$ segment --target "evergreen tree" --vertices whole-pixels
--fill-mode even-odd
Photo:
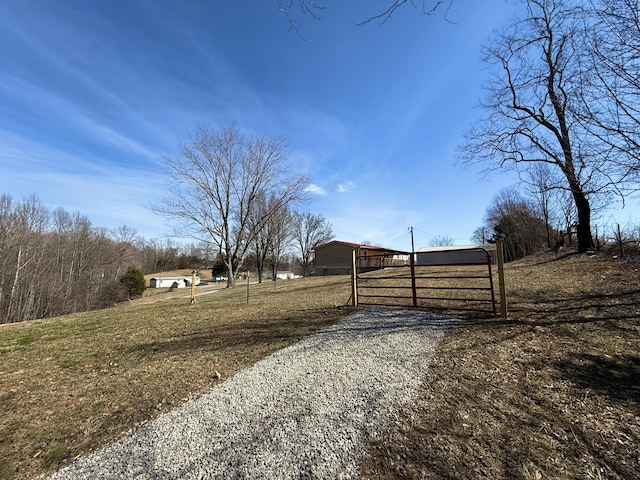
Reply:
[[[129,267],[126,273],[120,278],[120,282],[123,284],[127,291],[129,298],[141,296],[146,288],[145,280],[142,271],[134,267]]]

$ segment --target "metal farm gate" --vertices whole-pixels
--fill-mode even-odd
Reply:
[[[469,311],[497,315],[492,268],[492,257],[485,248],[464,249],[477,251],[477,260],[433,265],[417,264],[415,253],[397,251],[376,255],[358,256],[355,250],[353,258],[353,298],[355,306],[380,306],[430,309],[456,311]],[[455,252],[461,250],[449,250]]]

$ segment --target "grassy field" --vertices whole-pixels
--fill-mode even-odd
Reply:
[[[437,360],[417,401],[403,410],[391,429],[376,443],[362,463],[363,478],[620,478],[640,478],[640,273],[634,265],[602,256],[545,254],[509,264],[506,269],[510,319],[468,318],[444,337],[439,347]],[[232,290],[200,289],[197,305],[189,305],[188,288],[102,311],[0,327],[0,479],[29,478],[60,467],[78,455],[110,442],[135,426],[199,394],[274,351],[292,343],[347,314],[350,291],[348,277],[326,277],[251,286],[248,304],[244,285]]]
[[[194,306],[189,304],[189,288],[155,296],[152,303],[145,299],[111,309],[0,327],[0,479],[32,478],[41,473],[53,471],[77,456],[110,442],[137,425],[198,395],[266,356],[334,322],[349,311],[350,284],[347,276],[275,282],[250,286],[248,304],[246,286],[219,290],[198,289],[198,301]]]

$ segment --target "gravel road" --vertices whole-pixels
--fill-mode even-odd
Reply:
[[[145,424],[116,443],[77,461],[48,478],[52,480],[71,479],[279,479],[303,478],[316,479],[346,479],[358,477],[357,465],[369,442],[376,439],[393,420],[398,408],[414,398],[434,357],[434,347],[445,330],[457,321],[445,316],[413,311],[361,310],[333,326],[275,353],[188,403]]]

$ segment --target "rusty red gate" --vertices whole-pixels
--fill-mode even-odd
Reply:
[[[378,306],[420,308],[437,310],[466,311],[497,315],[492,266],[494,259],[488,250],[479,247],[471,249],[451,249],[446,252],[476,251],[476,257],[473,261],[451,262],[432,264],[416,263],[416,254],[409,252],[395,251],[377,255],[358,256],[354,251],[353,268],[353,288],[354,304],[358,306]]]

